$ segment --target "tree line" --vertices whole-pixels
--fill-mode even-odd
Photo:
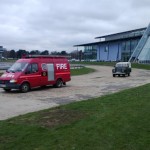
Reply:
[[[84,59],[84,52],[81,51],[83,50],[77,51],[79,50],[75,50],[69,53],[65,51],[58,52],[56,51],[49,52],[48,50],[41,51],[37,50],[33,50],[29,51],[21,49],[17,50],[19,51],[11,50],[5,50],[3,53],[3,55],[5,58],[18,59],[25,55],[55,55],[66,56],[70,56],[71,59],[77,59],[79,60]]]

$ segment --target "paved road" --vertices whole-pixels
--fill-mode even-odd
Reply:
[[[111,73],[112,67],[94,66],[92,66],[93,69],[94,67],[97,71],[93,73],[85,75],[79,76],[74,76],[70,82],[68,82],[66,87],[60,88],[56,88],[48,87],[41,89],[35,89],[30,92],[26,93],[21,93],[17,91],[13,91],[8,93],[4,92],[3,89],[0,89],[0,120],[2,120],[15,116],[26,113],[40,110],[56,106],[63,104],[66,104],[75,101],[86,100],[93,97],[97,97],[105,94],[112,93],[125,89],[129,88],[134,87],[148,83],[150,83],[150,71],[138,69],[133,69],[130,77],[117,77],[113,78]]]

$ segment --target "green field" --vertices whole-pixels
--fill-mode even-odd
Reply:
[[[71,76],[82,75],[94,72],[95,70],[91,68],[83,67],[84,68],[76,69],[71,69]]]
[[[108,66],[113,66],[117,63],[115,62],[92,62],[86,61],[88,62],[84,61],[86,62],[71,62],[71,64],[77,64],[90,65],[95,65]]]
[[[112,66],[112,67],[117,63],[115,62],[72,62],[72,64],[77,64],[90,65],[95,65],[108,66]],[[143,69],[150,70],[150,64],[144,64],[132,63],[132,68]]]
[[[0,150],[150,150],[150,110],[149,112],[150,105],[150,84],[139,87],[122,91],[117,93],[104,96],[97,98],[92,99],[85,101],[78,102],[54,108],[28,114],[17,117],[3,121],[0,121]],[[95,71],[88,68],[84,68],[78,69],[71,70],[71,75],[76,75],[88,73]],[[132,66],[136,68],[149,69],[149,65],[145,65],[133,64]],[[113,66],[113,64],[106,64],[110,66]]]
[[[14,118],[4,121],[0,121],[0,150],[150,150],[150,110],[149,112],[150,105],[150,84],[148,84],[143,86],[123,91],[113,94],[85,101],[78,102],[62,106],[55,108],[28,114]]]

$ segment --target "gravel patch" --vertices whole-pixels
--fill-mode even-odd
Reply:
[[[112,67],[96,66],[87,66],[97,70],[96,72],[85,75],[77,76],[73,76],[71,81],[67,83],[67,85],[61,88],[53,88],[50,86],[45,88],[41,88],[35,89],[27,93],[20,93],[19,91],[15,90],[8,93],[4,92],[3,89],[0,89],[0,120],[2,120],[15,116],[24,114],[30,112],[32,112],[65,104],[66,104],[77,101],[86,100],[95,97],[97,97],[130,88],[135,87],[146,84],[146,83],[150,83],[150,71],[146,70],[136,69],[132,69],[131,76],[129,77],[112,77],[112,72],[111,74]]]

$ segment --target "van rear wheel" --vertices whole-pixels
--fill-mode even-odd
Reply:
[[[21,89],[20,87],[21,92],[25,93],[29,91],[30,87],[28,83],[24,83],[21,85]]]
[[[60,79],[59,78],[56,82],[55,87],[58,88],[62,87],[63,83],[64,82]]]

